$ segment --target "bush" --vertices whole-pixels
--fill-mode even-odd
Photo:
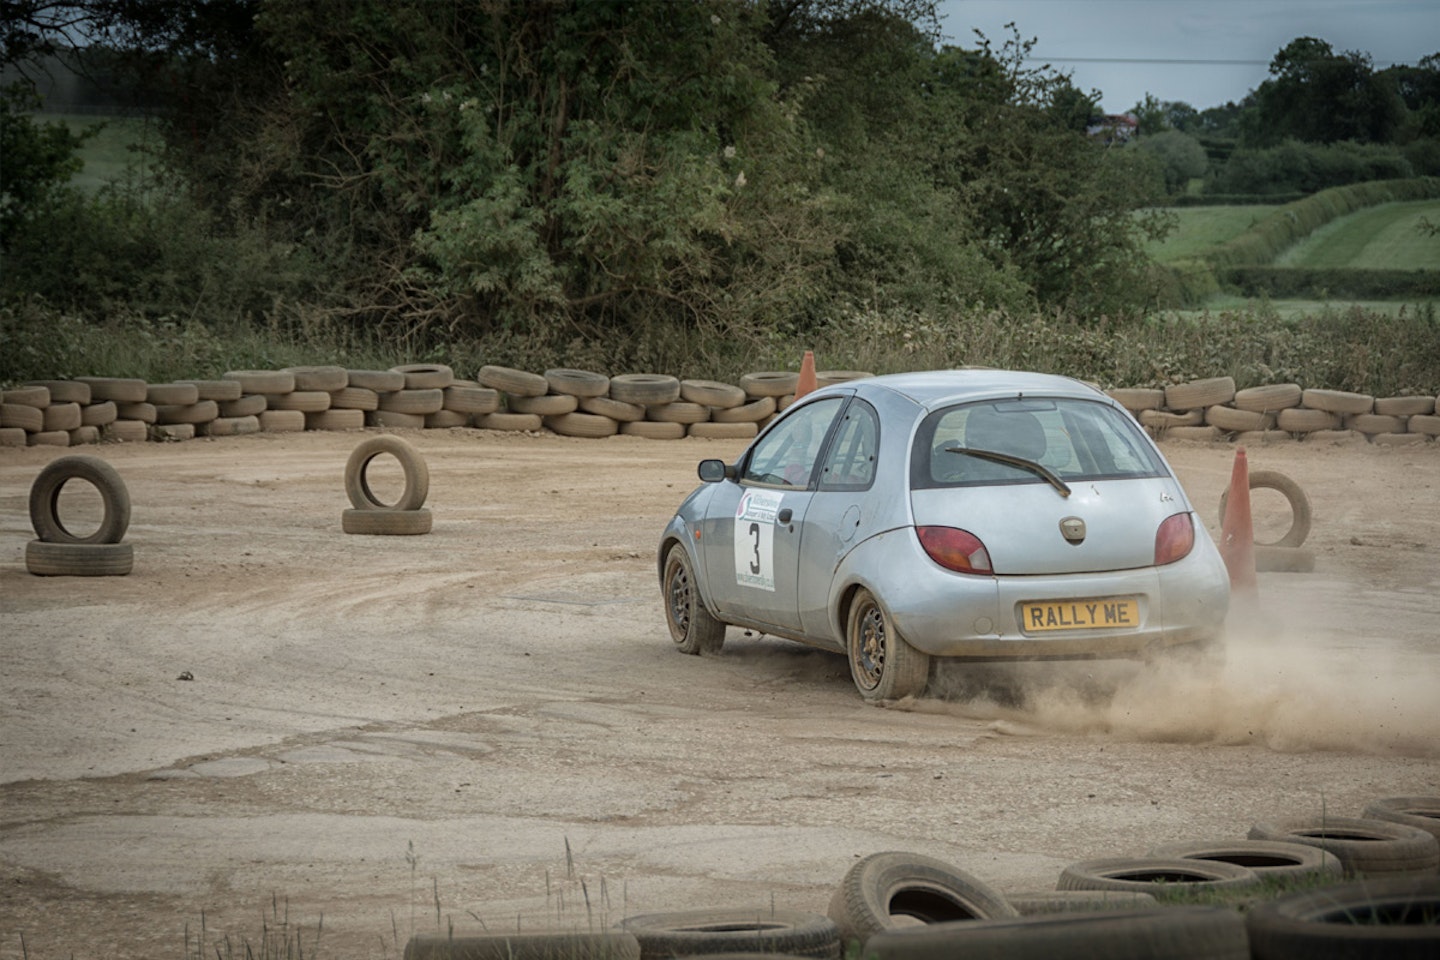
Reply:
[[[1388,299],[1440,297],[1440,270],[1395,270],[1286,268],[1267,266],[1230,267],[1219,272],[1218,280],[1224,285],[1236,288],[1242,295],[1297,299],[1326,299],[1332,297],[1344,297],[1356,299]]]
[[[1387,144],[1360,144],[1349,142],[1317,144],[1288,140],[1278,146],[1262,149],[1241,149],[1234,152],[1228,161],[1214,169],[1206,183],[1204,191],[1207,195],[1234,194],[1274,195],[1295,193],[1308,194],[1335,187],[1378,180],[1406,179],[1420,175],[1402,148]]]

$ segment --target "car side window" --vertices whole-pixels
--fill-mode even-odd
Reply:
[[[822,468],[819,487],[823,490],[858,490],[868,488],[874,480],[879,448],[879,419],[877,413],[869,404],[857,399],[851,403],[844,413]]]
[[[807,487],[815,471],[824,440],[846,398],[839,396],[812,402],[787,413],[755,445],[743,468],[740,481],[802,488]]]

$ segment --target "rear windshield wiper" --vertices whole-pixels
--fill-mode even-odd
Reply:
[[[1072,492],[1070,487],[1056,474],[1038,462],[1004,453],[974,448],[956,446],[944,448],[946,452],[962,454],[1011,466],[1030,472],[1044,479],[1050,484],[1064,497],[1068,498]]]

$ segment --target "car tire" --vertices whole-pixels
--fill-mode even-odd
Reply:
[[[1361,958],[1392,960],[1426,960],[1440,955],[1440,926],[1435,922],[1440,913],[1440,877],[1418,877],[1349,883],[1290,894],[1252,908],[1245,919],[1254,960],[1335,960]]]
[[[37,576],[122,576],[130,574],[133,568],[133,546],[129,543],[83,543],[65,542],[51,543],[33,539],[27,543],[25,557],[27,572]]]
[[[1259,877],[1253,870],[1233,863],[1172,858],[1109,858],[1085,861],[1070,865],[1062,871],[1056,888],[1063,890],[1126,890],[1152,893],[1159,900],[1175,896],[1190,896],[1203,891],[1248,889],[1259,885]]]
[[[1257,823],[1249,831],[1249,838],[1302,843],[1328,850],[1341,860],[1347,876],[1372,877],[1415,872],[1435,872],[1440,863],[1440,847],[1435,836],[1422,829],[1399,823],[1360,818],[1325,816],[1321,817]]]
[[[477,376],[478,382],[482,385],[502,392],[514,397],[534,397],[546,394],[549,389],[548,381],[542,375],[513,368],[493,365],[486,365],[481,368]]]
[[[689,555],[681,544],[673,544],[666,556],[662,582],[662,587],[667,625],[674,644],[680,652],[693,655],[711,655],[719,652],[724,642],[726,625],[712,616],[706,607],[700,594]]]
[[[1292,513],[1292,524],[1278,540],[1265,542],[1255,541],[1255,546],[1297,548],[1302,546],[1310,533],[1312,525],[1312,509],[1308,497],[1298,483],[1283,473],[1267,470],[1257,470],[1249,472],[1249,489],[1273,489],[1282,494],[1289,503]],[[1228,486],[1220,498],[1220,522],[1223,527],[1230,492]]]
[[[1305,844],[1279,841],[1242,840],[1235,841],[1224,840],[1209,842],[1181,842],[1168,844],[1152,849],[1147,856],[1166,859],[1175,858],[1225,862],[1249,868],[1263,879],[1284,878],[1288,880],[1329,878],[1338,881],[1343,874],[1343,866],[1337,857],[1328,851]]]
[[[1374,819],[1404,824],[1425,830],[1440,839],[1440,797],[1409,796],[1385,798],[1373,801],[1364,808],[1363,818]]]
[[[415,511],[422,507],[428,495],[429,475],[426,463],[417,451],[401,438],[387,434],[366,439],[355,447],[348,458],[344,473],[346,494],[355,510],[377,510]],[[398,460],[404,473],[404,487],[398,500],[393,504],[382,503],[371,491],[366,474],[369,465],[373,459],[382,454],[390,454]]]
[[[1244,920],[1235,909],[1217,906],[1177,906],[1157,909],[1049,915],[1002,920],[947,923],[925,927],[887,931],[876,935],[864,947],[867,960],[1050,960],[1054,958],[1084,958],[1090,960],[1250,960]]]
[[[819,960],[839,960],[841,943],[839,932],[833,922],[825,915],[787,910],[749,910],[738,908],[722,908],[665,912],[628,917],[619,922],[618,928],[634,935],[639,942],[641,960],[660,960],[742,952],[815,958]]]
[[[928,684],[930,657],[911,646],[894,628],[887,613],[871,592],[861,587],[850,602],[847,618],[846,647],[852,678],[862,697],[870,701],[891,700],[921,695]]]
[[[979,879],[941,860],[918,854],[899,852],[878,852],[861,859],[849,868],[834,892],[827,911],[845,941],[855,940],[863,945],[874,934],[901,926],[895,917],[909,917],[927,924],[964,920],[980,920],[1016,917],[1018,913],[1001,894]]]
[[[29,509],[32,526],[39,540],[49,543],[89,544],[115,544],[122,540],[130,522],[131,503],[127,488],[116,469],[107,462],[94,456],[62,456],[44,467],[32,484],[29,497]],[[76,536],[65,528],[58,515],[58,500],[64,484],[72,479],[81,479],[93,485],[102,497],[103,515],[97,530],[84,537]]]
[[[342,531],[347,534],[363,535],[408,536],[429,534],[433,525],[433,515],[428,508],[408,509],[371,509],[345,509],[342,514]]]

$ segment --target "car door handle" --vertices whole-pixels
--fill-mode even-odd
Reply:
[[[791,521],[793,514],[791,508],[782,508],[777,515],[778,522],[782,524],[787,524]]]

